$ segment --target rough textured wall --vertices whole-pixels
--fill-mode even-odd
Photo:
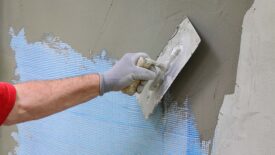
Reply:
[[[202,37],[203,42],[191,60],[175,82],[170,91],[176,100],[182,104],[186,95],[191,96],[192,106],[201,136],[204,141],[212,138],[220,106],[222,102],[224,94],[232,92],[235,84],[236,70],[239,48],[242,18],[245,12],[251,5],[252,0],[148,0],[108,0],[104,1],[100,0],[83,0],[79,1],[67,0],[49,0],[45,1],[39,0],[31,0],[27,1],[17,0],[2,0],[1,10],[2,14],[0,15],[3,20],[1,27],[1,48],[3,52],[0,57],[5,58],[2,65],[5,69],[5,80],[10,80],[13,78],[14,58],[9,46],[10,38],[8,32],[10,26],[18,30],[24,27],[26,32],[26,36],[33,42],[39,40],[45,32],[50,32],[60,37],[85,56],[88,57],[104,48],[108,50],[110,56],[118,58],[124,53],[131,51],[145,51],[155,58],[165,45],[178,24],[180,23],[184,16],[188,16]]]
[[[238,67],[237,80],[234,94],[226,96],[220,112],[218,124],[215,133],[215,140],[213,152],[214,155],[270,155],[275,153],[275,145],[274,141],[275,137],[275,106],[274,102],[275,84],[274,80],[275,76],[275,55],[274,51],[275,47],[275,33],[274,29],[275,23],[275,9],[274,11],[275,1],[271,0],[256,0],[253,6],[247,13],[244,20],[239,63]]]

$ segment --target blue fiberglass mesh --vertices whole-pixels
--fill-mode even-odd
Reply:
[[[179,154],[198,155],[204,154],[201,148],[199,136],[198,132],[196,128],[194,118],[188,109],[180,108],[173,101],[169,99],[165,101],[173,106],[164,112],[159,106],[153,116],[149,119],[145,120],[135,97],[131,97],[118,92],[112,92],[81,105],[40,120],[19,124],[17,137],[18,145],[17,154],[20,155],[163,155],[175,155]],[[92,60],[84,57],[73,49],[68,44],[50,37],[42,42],[27,43],[23,29],[16,35],[11,28],[11,47],[15,53],[15,57],[17,66],[16,73],[19,77],[19,82],[34,80],[53,79],[105,71],[112,66],[112,61],[108,59],[105,52],[100,55],[94,56]]]

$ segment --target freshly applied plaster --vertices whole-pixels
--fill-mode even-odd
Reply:
[[[79,154],[83,155],[98,154],[106,155],[121,154],[129,154],[164,155],[169,154],[204,155],[208,154],[209,143],[200,143],[200,138],[193,115],[190,109],[191,104],[187,99],[181,107],[169,95],[164,98],[165,108],[158,107],[153,115],[146,121],[140,107],[137,102],[135,97],[125,95],[119,92],[112,92],[83,104],[65,111],[40,120],[24,123],[18,125],[18,133],[15,137],[18,142],[17,155],[23,155],[30,154],[49,155],[58,154],[62,155]],[[14,50],[17,67],[15,73],[19,76],[18,82],[22,82],[32,80],[44,80],[61,78],[105,71],[112,66],[113,61],[107,57],[106,52],[96,55],[91,59],[84,57],[70,46],[52,35],[47,34],[43,41],[28,43],[23,29],[17,35],[12,28],[10,31],[12,37],[10,46]]]
[[[170,87],[182,69],[186,64],[197,48],[201,40],[193,26],[190,20],[186,17],[178,27],[175,31],[175,33],[169,41],[163,50],[159,55],[156,61],[157,64],[161,64],[158,73],[157,78],[148,82],[145,86],[143,90],[138,96],[138,100],[142,108],[145,118],[148,118],[153,111],[156,106],[158,105],[162,98]]]
[[[240,54],[237,76],[237,80],[234,94],[226,96],[222,107],[220,111],[218,124],[215,132],[214,145],[212,153],[214,155],[270,155],[275,154],[275,106],[274,102],[275,86],[274,78],[275,80],[275,33],[274,29],[275,25],[275,0],[256,0],[254,4],[246,14],[243,24],[243,29]]]

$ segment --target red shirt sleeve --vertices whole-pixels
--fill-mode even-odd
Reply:
[[[2,82],[0,82],[0,126],[2,125],[11,111],[15,103],[16,97],[16,90],[14,86],[8,83]]]

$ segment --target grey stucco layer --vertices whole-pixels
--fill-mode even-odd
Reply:
[[[9,44],[10,39],[8,33],[10,25],[17,30],[24,27],[29,41],[35,41],[40,40],[44,32],[50,32],[59,37],[87,57],[94,53],[98,53],[102,49],[107,49],[111,57],[118,58],[127,52],[146,51],[151,57],[156,58],[171,36],[179,23],[181,22],[184,16],[188,16],[198,31],[202,39],[202,42],[199,48],[171,87],[170,91],[176,100],[181,104],[187,95],[191,97],[192,105],[202,140],[209,140],[213,135],[217,120],[218,113],[223,99],[224,94],[232,93],[235,84],[236,70],[239,50],[242,19],[246,11],[252,4],[253,0],[138,0],[81,0],[77,1],[69,0],[31,0],[27,1],[19,0],[1,0],[0,10],[1,26],[0,30],[1,34],[1,61],[2,71],[5,75],[1,80],[11,80],[14,76],[14,59]]]
[[[213,155],[268,155],[275,154],[275,145],[274,141],[275,137],[275,106],[274,102],[275,86],[274,77],[275,79],[275,55],[274,51],[275,47],[275,33],[274,29],[275,23],[275,12],[274,8],[275,4],[275,0],[256,0],[250,10],[246,13],[243,25],[243,29],[240,56],[238,67],[236,86],[234,94],[226,96],[220,112],[219,119],[215,133]]]
[[[8,29],[7,26],[8,23],[7,18],[10,18],[7,14],[8,12],[4,5],[5,3],[4,1],[0,0],[0,81],[4,81],[11,82],[14,76],[14,63],[15,65],[13,54],[10,49],[8,45],[9,45],[9,38],[7,34]],[[7,155],[9,151],[10,152],[13,152],[14,148],[15,148],[16,144],[15,140],[11,137],[11,133],[17,130],[15,126],[10,126],[8,127],[0,127],[0,154],[3,155]]]

